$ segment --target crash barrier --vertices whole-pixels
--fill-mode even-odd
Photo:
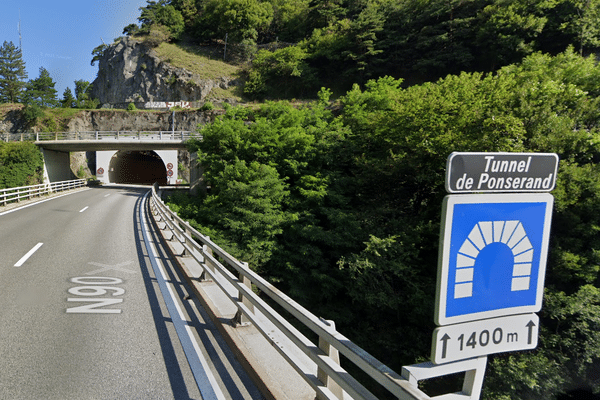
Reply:
[[[38,197],[46,194],[68,190],[85,186],[87,181],[84,179],[79,179],[75,180],[71,180],[27,186],[3,189],[0,189],[0,205],[5,207],[8,203],[17,202],[26,199],[30,199],[33,197]]]
[[[240,325],[251,322],[315,391],[318,399],[362,399],[377,400],[375,396],[339,365],[339,354],[341,354],[399,399],[430,399],[430,397],[417,388],[415,377],[408,373],[406,377],[397,374],[337,331],[333,322],[318,318],[250,269],[247,264],[236,259],[223,250],[206,236],[197,231],[164,204],[158,193],[158,185],[154,184],[150,204],[151,211],[160,229],[169,232],[172,240],[184,247],[183,256],[192,257],[203,267],[202,275],[198,278],[214,281],[237,307],[238,311],[234,320]],[[318,335],[318,343],[314,343],[277,312],[252,290],[253,286],[280,306],[302,324]],[[269,333],[269,328],[257,314],[265,317],[291,341],[298,350],[282,350]],[[299,360],[298,354],[305,354],[317,367],[316,373],[307,371],[304,363]],[[233,294],[223,285],[224,280],[236,289]],[[460,398],[467,399],[471,397],[465,396]]]
[[[84,131],[80,132],[48,132],[26,133],[0,133],[0,141],[10,142],[19,141],[37,141],[64,140],[179,140],[184,141],[193,138],[198,138],[202,136],[196,132],[186,131]]]

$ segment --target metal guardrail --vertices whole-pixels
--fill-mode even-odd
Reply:
[[[62,181],[45,184],[41,184],[14,188],[0,189],[0,205],[5,207],[8,203],[19,202],[24,199],[28,199],[55,192],[59,192],[80,187],[86,186],[86,179],[78,179],[76,180]]]
[[[192,227],[168,208],[157,194],[158,184],[152,187],[152,196],[150,202],[152,213],[157,222],[164,222],[165,228],[171,231],[174,239],[183,246],[186,256],[192,256],[203,268],[203,278],[213,280],[238,308],[237,322],[250,321],[262,334],[302,376],[316,392],[318,399],[378,399],[374,395],[339,365],[337,354],[341,353],[350,361],[399,399],[422,400],[431,398],[417,388],[416,384],[397,374],[337,331],[333,324],[317,317],[250,269],[247,263],[240,262]],[[273,340],[255,310],[257,310],[282,332],[296,347],[316,364],[318,369],[318,381],[306,374],[293,355],[282,350]],[[318,335],[320,341],[316,345],[252,291],[252,285],[256,286],[261,292],[279,305],[305,326]],[[238,296],[233,295],[224,287],[222,278],[237,290]],[[237,272],[237,278],[230,270]]]
[[[184,141],[193,138],[201,138],[200,134],[196,132],[186,131],[83,131],[79,132],[49,132],[27,133],[0,133],[0,141],[8,142],[23,141],[38,141],[61,140],[179,140]]]

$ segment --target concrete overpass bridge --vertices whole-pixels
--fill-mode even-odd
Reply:
[[[185,142],[191,138],[201,137],[198,133],[186,131],[87,131],[79,132],[24,133],[16,134],[0,134],[0,141],[34,141],[43,151],[45,167],[44,176],[47,183],[71,179],[70,161],[69,152],[95,152],[95,164],[94,173],[99,181],[106,183],[145,183],[176,184],[178,175],[178,150],[185,150]],[[191,181],[198,180],[197,176],[190,176]],[[195,170],[191,168],[192,175]]]

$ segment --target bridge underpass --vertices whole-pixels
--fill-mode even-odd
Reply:
[[[161,185],[167,185],[168,182],[167,169],[163,160],[155,151],[140,151],[120,150],[113,155],[110,160],[108,176],[109,183],[138,184],[152,184],[157,181]]]
[[[200,137],[196,134],[188,132],[81,132],[42,134],[22,134],[20,140],[35,140],[36,145],[43,149],[45,164],[45,181],[50,182],[72,179],[70,167],[69,153],[84,151],[96,153],[95,164],[91,168],[99,181],[106,183],[150,184],[157,181],[162,185],[176,184],[178,176],[178,151],[186,149],[185,141],[193,137]],[[199,184],[200,171],[190,165],[190,174],[189,178],[193,192]]]

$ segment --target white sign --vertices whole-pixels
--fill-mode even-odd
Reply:
[[[553,201],[553,196],[545,193],[527,194],[470,194],[445,196],[443,207],[435,319],[436,325],[445,325],[503,316],[535,312],[541,310]]]
[[[496,353],[532,349],[538,346],[539,320],[537,314],[531,313],[483,320],[472,322],[445,326],[435,329],[433,336],[431,361],[436,364],[441,364]]]

